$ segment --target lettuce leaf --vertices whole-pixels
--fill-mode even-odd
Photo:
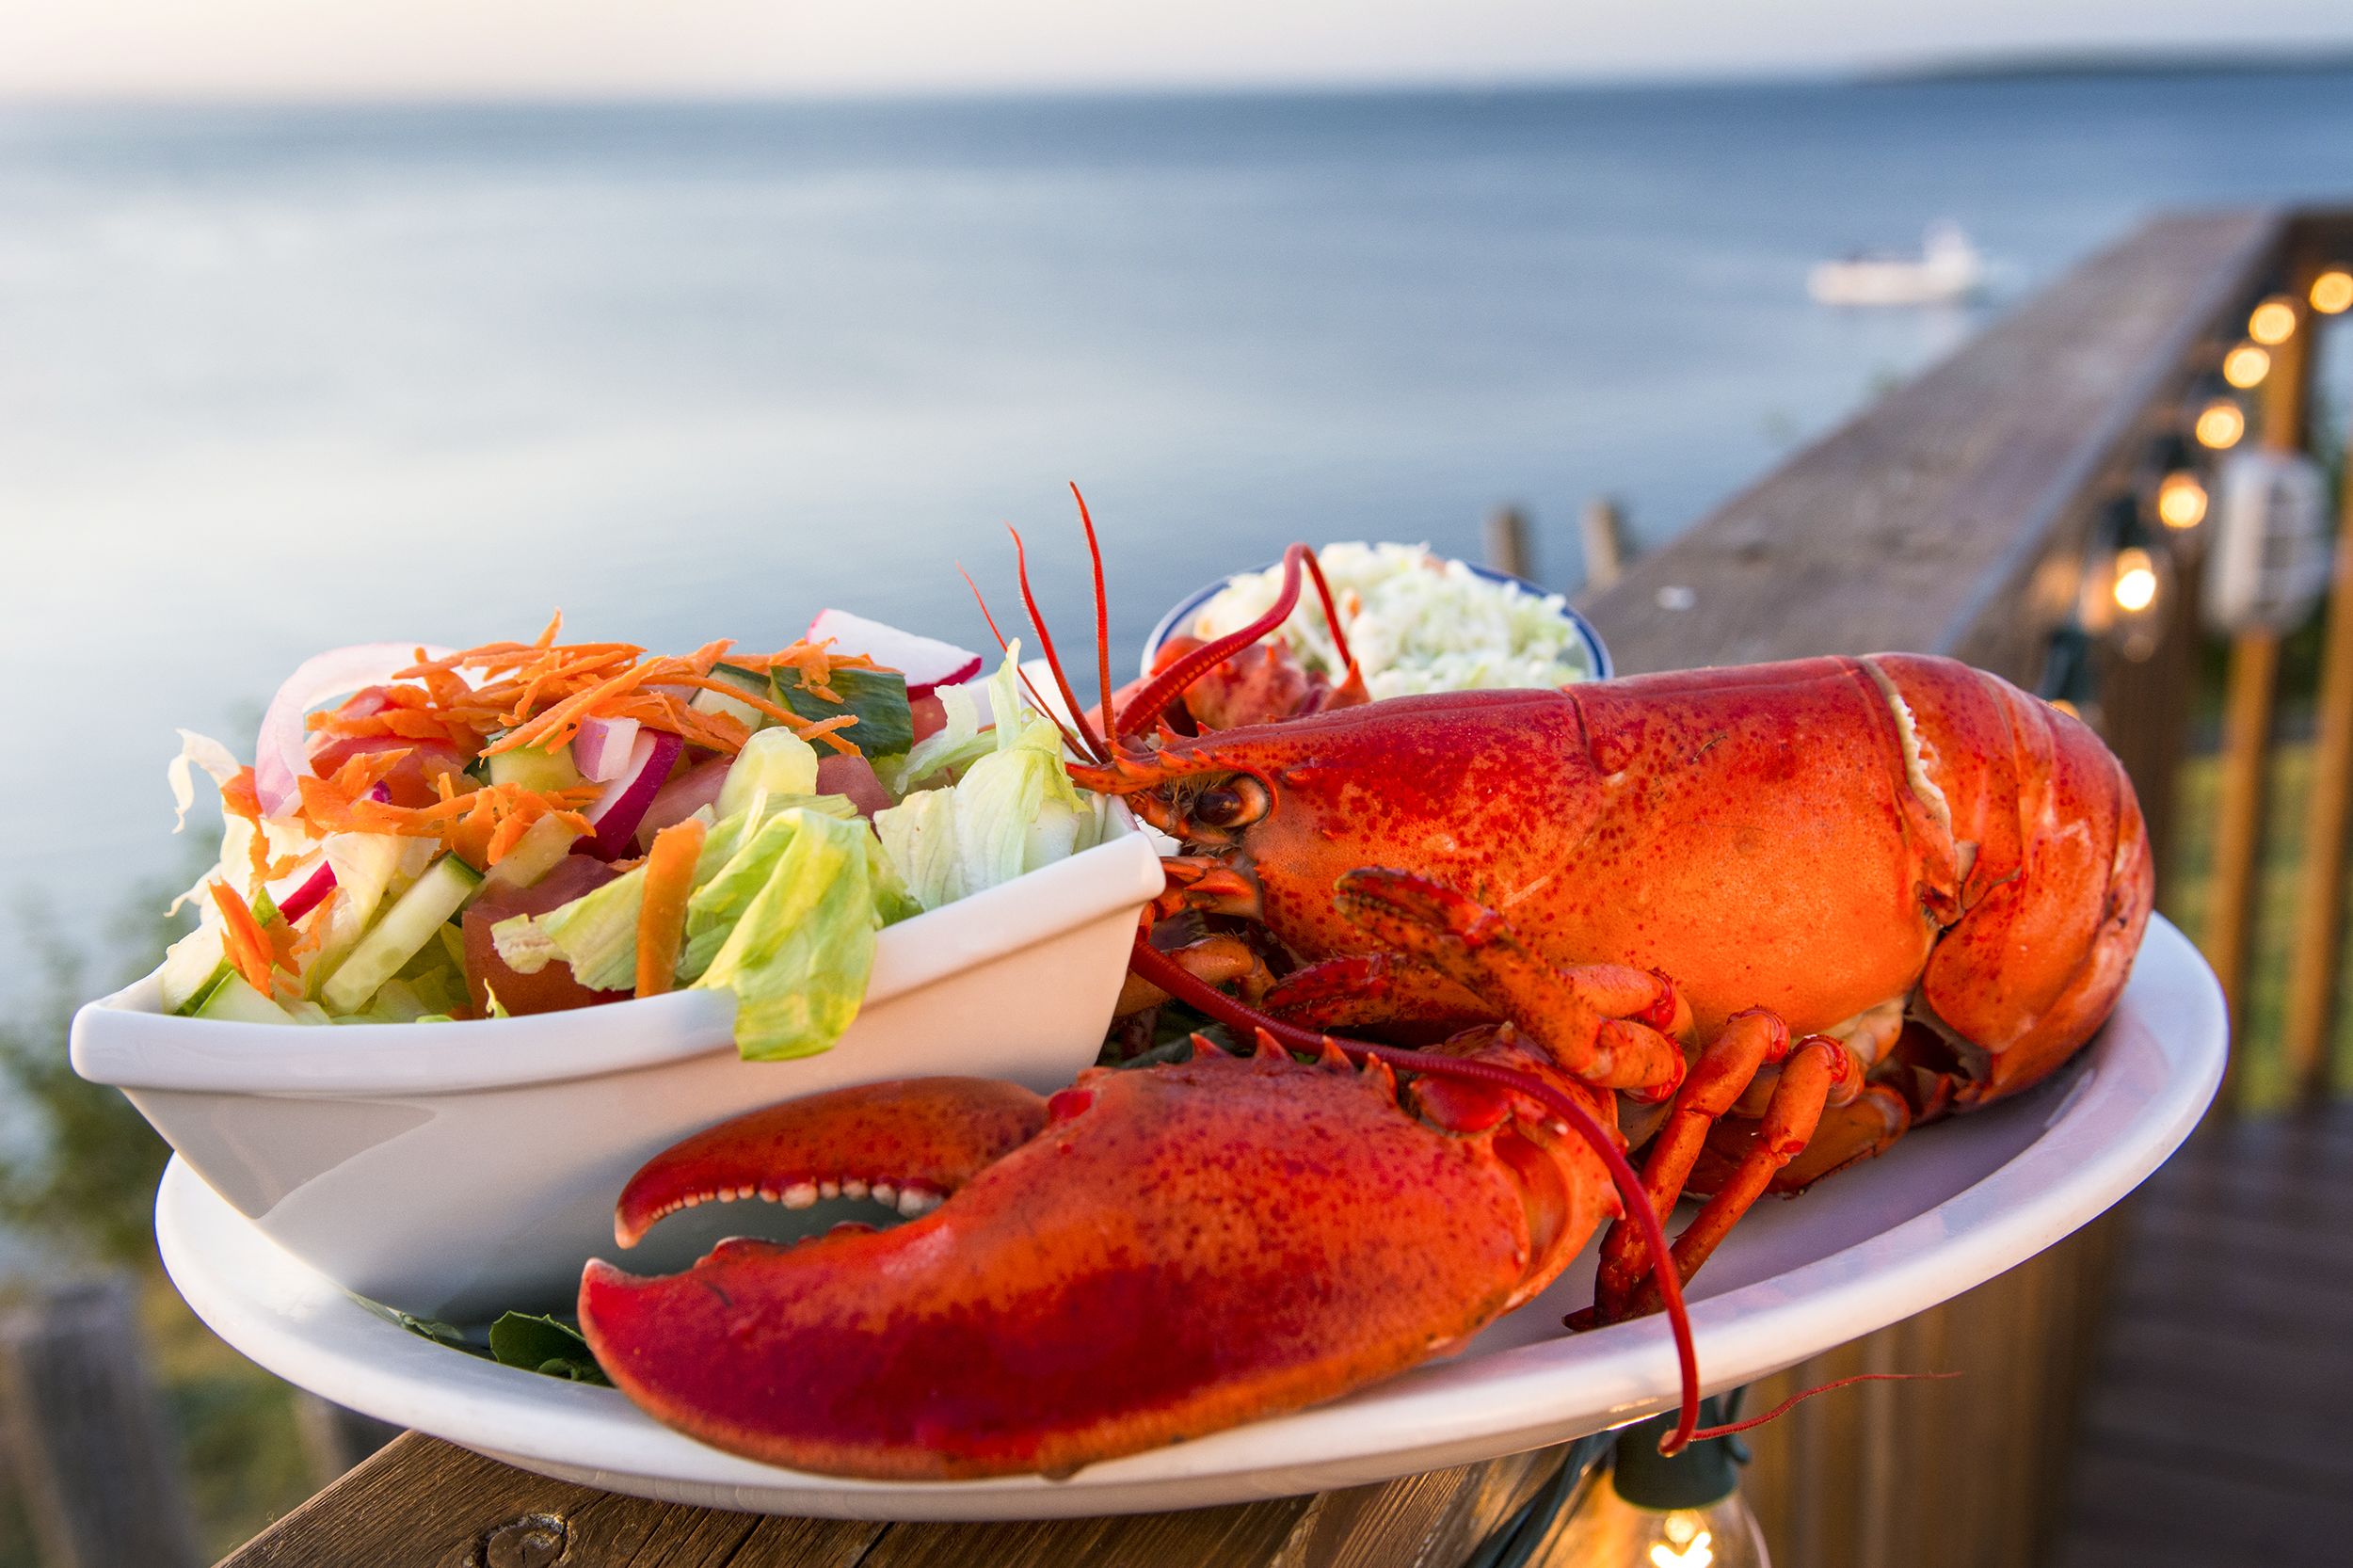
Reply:
[[[1016,643],[988,687],[991,711],[1004,717],[993,728],[955,742],[930,759],[922,755],[930,740],[909,759],[908,774],[968,763],[960,778],[951,786],[917,792],[875,816],[875,833],[911,896],[929,910],[1021,875],[1100,841],[1110,818],[1105,801],[1076,790],[1064,764],[1062,734],[1051,720],[1029,709],[1020,697]]]
[[[957,771],[996,748],[995,735],[991,729],[993,703],[985,699],[998,681],[993,679],[988,687],[979,688],[968,682],[938,689],[935,694],[942,703],[944,727],[914,746],[903,759],[885,759],[876,764],[878,776],[894,795],[904,797],[918,784],[943,771]]]
[[[630,989],[635,979],[637,927],[644,896],[644,869],[640,866],[552,911],[512,917],[493,926],[491,936],[502,960],[518,972],[530,975],[559,960],[568,964],[580,984],[594,989]],[[762,835],[792,810],[856,822],[855,806],[844,796],[771,795],[756,793],[752,805],[721,821],[709,831],[696,868],[679,977],[691,982],[708,967],[732,922],[749,904],[780,854],[786,834],[763,841]]]
[[[795,808],[763,824],[743,854],[776,852],[774,861],[694,985],[733,990],[739,1000],[735,1033],[740,1052],[746,1060],[776,1060],[811,1054],[832,1046],[855,1018],[871,973],[879,924],[872,881],[865,823]]]
[[[519,973],[534,975],[556,959],[568,964],[578,984],[595,990],[627,989],[634,985],[638,915],[643,901],[644,872],[642,865],[545,914],[515,916],[495,924],[490,932],[501,960]]]

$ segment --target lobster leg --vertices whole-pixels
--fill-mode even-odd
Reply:
[[[1313,1030],[1381,1030],[1385,1037],[1433,1043],[1476,1024],[1498,1021],[1497,1012],[1429,965],[1389,952],[1327,959],[1291,971],[1266,992],[1259,1005],[1284,1021]]]
[[[1800,1043],[1787,1056],[1765,1117],[1745,1157],[1673,1244],[1673,1262],[1679,1281],[1688,1282],[1778,1174],[1808,1145],[1833,1085],[1850,1059],[1839,1042],[1816,1034]],[[1593,1321],[1611,1321],[1657,1310],[1659,1296],[1655,1278],[1646,1277],[1630,1300],[1618,1306],[1596,1300]]]
[[[1263,957],[1239,936],[1220,932],[1170,951],[1167,956],[1194,977],[1213,985],[1236,984],[1237,995],[1256,1006],[1273,981]],[[1168,992],[1131,971],[1124,981],[1113,1016],[1123,1017],[1169,1000]]]
[[[1156,921],[1190,910],[1205,914],[1232,915],[1253,920],[1263,919],[1259,889],[1249,878],[1212,855],[1163,856],[1161,863],[1165,888],[1151,905],[1151,916]]]
[[[1777,1016],[1761,1008],[1735,1015],[1704,1049],[1677,1094],[1667,1120],[1652,1142],[1643,1170],[1644,1186],[1655,1209],[1663,1216],[1675,1205],[1715,1123],[1732,1108],[1761,1067],[1788,1054],[1787,1029]],[[1608,1321],[1623,1315],[1653,1262],[1638,1231],[1622,1220],[1612,1224],[1604,1238],[1595,1286],[1594,1322]]]
[[[1913,1124],[1911,1109],[1900,1094],[1885,1084],[1870,1084],[1846,1105],[1838,1105],[1833,1096],[1804,1151],[1774,1176],[1768,1191],[1788,1196],[1849,1164],[1881,1153]]]
[[[1681,1049],[1664,1030],[1689,1028],[1689,1010],[1662,977],[1625,966],[1602,964],[1558,968],[1528,951],[1500,915],[1442,885],[1404,872],[1364,867],[1337,878],[1335,902],[1355,920],[1392,947],[1427,963],[1479,996],[1534,1038],[1564,1070],[1588,1084],[1664,1099],[1680,1083],[1686,1067]]]

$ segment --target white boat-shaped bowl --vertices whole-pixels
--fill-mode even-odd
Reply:
[[[1021,878],[885,929],[860,1016],[831,1051],[786,1062],[744,1063],[732,1046],[733,996],[704,990],[515,1019],[296,1029],[162,1016],[155,975],[82,1008],[72,1025],[72,1064],[82,1077],[120,1088],[208,1186],[293,1255],[345,1288],[417,1315],[470,1321],[510,1308],[568,1308],[584,1259],[612,1250],[612,1204],[646,1159],[690,1132],[751,1109],[845,1085],[913,1076],[966,1074],[1007,1078],[1045,1092],[1067,1083],[1095,1059],[1110,1019],[1140,907],[1163,887],[1155,849],[1122,815],[1122,836]],[[709,1238],[688,1236],[643,1259],[647,1268],[682,1266]]]

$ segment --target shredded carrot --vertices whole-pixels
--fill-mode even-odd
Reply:
[[[254,879],[258,884],[269,876],[268,845],[260,806],[254,770],[249,766],[241,769],[219,789],[224,812],[244,819],[252,826],[252,836],[248,845],[248,855]]]
[[[207,888],[223,920],[224,952],[242,979],[265,997],[271,993],[274,954],[267,937],[247,904],[224,882],[216,879]]]
[[[672,989],[696,863],[707,833],[703,822],[690,817],[658,832],[645,862],[645,880],[637,931],[635,995],[642,998],[663,994]]]
[[[434,659],[416,649],[414,660],[362,702],[311,716],[306,728],[327,740],[408,742],[350,758],[327,777],[298,777],[299,815],[313,836],[346,830],[437,839],[479,870],[496,864],[535,823],[552,813],[578,824],[596,790],[533,792],[515,785],[479,785],[443,761],[442,746],[471,760],[528,747],[553,750],[570,742],[587,720],[629,721],[677,737],[699,751],[732,756],[749,742],[752,727],[728,712],[697,711],[693,698],[706,689],[729,697],[802,738],[849,756],[859,749],[839,733],[857,721],[846,712],[812,722],[793,711],[776,691],[748,692],[714,675],[721,663],[776,680],[790,678],[830,703],[840,701],[828,678],[839,668],[877,668],[871,657],[835,654],[830,642],[799,641],[771,653],[736,652],[729,639],[712,640],[684,656],[650,655],[633,643],[560,643],[564,621],[559,611],[532,642],[495,641]],[[395,807],[370,792],[420,746],[438,799],[423,807]],[[283,873],[294,862],[269,860],[250,779],[223,792],[255,824],[254,872],[260,881]]]
[[[298,973],[302,962],[322,948],[331,919],[331,913],[342,895],[342,887],[332,886],[304,917],[308,927],[295,934],[283,952],[282,967]]]
[[[836,731],[854,726],[857,721],[855,714],[842,714],[809,726],[798,731],[802,739],[811,741],[822,740],[839,754],[855,755],[859,749],[855,744],[841,738]]]

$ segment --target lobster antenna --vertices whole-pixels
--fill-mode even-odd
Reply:
[[[1728,1423],[1697,1429],[1692,1435],[1692,1441],[1710,1441],[1736,1434],[1773,1421],[1806,1399],[1855,1384],[1872,1381],[1943,1381],[1961,1376],[1959,1370],[1937,1372],[1869,1372],[1852,1375],[1817,1385],[1795,1394],[1762,1415]]]
[[[1298,602],[1303,561],[1311,559],[1311,553],[1304,544],[1294,544],[1286,551],[1284,584],[1273,605],[1252,623],[1184,655],[1154,677],[1130,701],[1112,725],[1112,738],[1114,742],[1153,723],[1176,696],[1207,671],[1236,652],[1252,645],[1282,624]]]
[[[1116,742],[1116,717],[1113,710],[1108,630],[1108,607],[1103,556],[1091,513],[1074,480],[1069,487],[1076,502],[1089,547],[1095,600],[1095,625],[1097,659],[1101,721],[1107,742]]]
[[[1082,713],[1037,604],[1026,568],[1026,550],[1018,531],[1008,523],[1007,527],[1016,549],[1017,574],[1022,600],[1031,624],[1039,638],[1042,653],[1068,714],[1084,743],[1084,755],[1098,763],[1110,761],[1110,749],[1097,738]]]
[[[1329,632],[1343,671],[1354,664],[1353,655],[1348,644],[1333,594],[1315,552],[1311,548],[1298,546],[1305,551],[1305,564],[1317,588]]]
[[[1600,1158],[1656,1260],[1653,1272],[1675,1345],[1681,1390],[1677,1425],[1659,1446],[1663,1455],[1682,1451],[1698,1431],[1700,1386],[1695,1347],[1680,1282],[1659,1217],[1640,1178],[1614,1140],[1579,1103],[1530,1075],[1495,1064],[1443,1057],[1321,1034],[1277,1020],[1199,980],[1153,947],[1139,930],[1130,958],[1131,970],[1170,995],[1233,1027],[1263,1030],[1292,1048],[1314,1053],[1329,1043],[1355,1061],[1377,1060],[1397,1071],[1488,1083],[1528,1096],[1562,1119]]]
[[[1064,743],[1074,751],[1082,749],[1078,738],[1056,718],[1025,672],[1016,664],[1016,674],[1033,709],[1052,722]],[[967,569],[958,562],[957,568],[972,592],[994,638],[1008,660],[1013,658],[1012,648],[999,629],[982,593]]]

